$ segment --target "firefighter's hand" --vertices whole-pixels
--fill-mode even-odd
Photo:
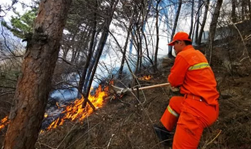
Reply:
[[[170,90],[173,92],[178,92],[179,90],[179,88],[177,87],[170,86]]]

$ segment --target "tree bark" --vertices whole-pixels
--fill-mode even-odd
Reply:
[[[177,11],[175,20],[174,25],[172,31],[171,40],[171,42],[175,33],[178,21],[181,8],[182,4],[182,0],[179,0],[178,8]],[[168,52],[168,56],[171,57],[172,57],[172,52],[171,48],[173,47],[169,46]]]
[[[102,34],[97,48],[97,53],[95,55],[95,59],[94,66],[92,68],[91,72],[89,81],[87,83],[87,89],[84,95],[85,100],[83,104],[85,105],[88,101],[88,96],[94,76],[96,72],[97,67],[99,62],[100,57],[103,51],[109,32],[109,28],[114,14],[114,12],[118,3],[118,0],[112,0],[111,5],[109,6],[111,6],[110,10],[111,10],[109,15],[108,15],[109,17],[105,20]]]
[[[95,7],[94,7],[96,11],[95,10],[92,23],[92,27],[90,28],[92,28],[91,39],[89,48],[88,53],[87,59],[85,64],[84,69],[82,72],[79,83],[78,90],[82,95],[83,91],[84,82],[86,78],[87,71],[90,65],[90,62],[93,55],[93,50],[95,46],[94,45],[95,38],[97,31],[96,32],[97,24],[97,13],[95,12],[99,10],[97,9],[98,5],[97,0],[95,0]]]
[[[156,9],[156,23],[155,21],[156,27],[156,45],[155,50],[154,65],[154,72],[157,72],[157,65],[158,61],[157,63],[158,57],[157,59],[158,54],[159,44],[159,12],[158,8],[159,4],[161,1],[162,0],[157,0]]]
[[[148,42],[145,32],[145,26],[149,16],[149,13],[151,9],[151,5],[152,5],[150,1],[149,3],[149,0],[147,6],[145,3],[147,3],[145,0],[144,3],[145,5],[142,7],[144,9],[141,11],[146,12],[142,14],[142,18],[144,18],[142,22],[142,33],[143,37],[141,38],[145,38],[142,40],[144,40],[146,55],[147,60],[149,61],[152,66],[154,65],[153,58],[153,56],[151,59],[148,46]],[[144,11],[145,10],[147,11]]]
[[[236,0],[232,0],[232,8],[231,15],[232,21],[233,23],[237,22],[236,9],[235,11],[236,5]]]
[[[140,71],[142,67],[142,43],[141,32],[140,27],[142,27],[138,25],[139,23],[137,24],[136,29],[136,34],[137,32],[136,36],[136,39],[137,59],[136,63],[135,74],[138,74]],[[141,16],[140,14],[138,20],[140,20]]]
[[[241,7],[242,5],[241,10],[241,18],[243,22],[245,20],[246,10],[246,5],[245,1],[247,0],[241,0]]]
[[[208,40],[209,46],[208,50],[205,51],[205,54],[210,64],[211,62],[212,55],[213,43],[214,39],[217,25],[218,19],[220,12],[220,11],[222,4],[223,0],[217,0],[217,2],[214,12],[210,26],[209,32],[209,36]]]
[[[119,70],[119,74],[118,78],[121,79],[122,79],[122,77],[124,65],[126,58],[126,52],[129,39],[131,31],[132,31],[132,22],[131,20],[127,31],[127,35],[124,46],[123,51],[121,51],[122,55],[122,58]]]
[[[204,29],[204,27],[206,22],[209,6],[210,0],[206,0],[204,1],[205,5],[204,3],[205,7],[205,9],[204,16],[202,21],[201,28],[199,33],[198,42],[199,46],[201,44],[202,36]]]
[[[194,35],[195,39],[195,43],[198,44],[198,37],[200,24],[201,10],[202,5],[201,0],[198,1],[198,8],[197,15],[196,19],[197,17],[196,22],[195,32]]]
[[[27,41],[27,49],[22,66],[22,74],[19,78],[14,98],[14,103],[9,116],[10,121],[4,142],[4,149],[33,149],[39,134],[49,93],[51,86],[51,81],[60,48],[60,42],[70,4],[71,4],[71,0],[41,0],[39,7],[38,15],[35,21],[33,36]]]
[[[191,37],[193,36],[191,36],[193,31],[193,27],[194,13],[194,0],[192,0],[191,3],[192,3],[191,12],[191,22],[189,35]]]
[[[251,1],[249,0],[247,1],[249,10],[248,12],[249,14],[249,18],[251,21]]]

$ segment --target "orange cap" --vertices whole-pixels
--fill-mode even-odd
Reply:
[[[179,32],[175,34],[172,41],[169,43],[168,44],[169,46],[173,46],[175,41],[179,41],[179,40],[183,41],[183,40],[192,42],[192,40],[190,39],[188,34],[184,32]]]

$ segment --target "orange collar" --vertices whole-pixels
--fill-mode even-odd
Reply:
[[[194,49],[192,45],[188,45],[186,46],[181,50],[184,51],[188,49]]]

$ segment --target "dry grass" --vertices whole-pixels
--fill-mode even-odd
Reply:
[[[126,149],[130,148],[145,149],[151,149],[164,148],[158,140],[152,128],[152,124],[160,124],[159,119],[164,111],[165,108],[171,95],[166,88],[159,88],[157,89],[148,90],[144,92],[146,98],[145,99],[141,92],[139,101],[133,95],[129,94],[120,99],[108,100],[106,105],[101,109],[98,110],[82,123],[70,122],[51,131],[48,131],[40,135],[39,140],[36,147],[39,149],[45,149],[68,148],[81,149],[85,148],[100,149]],[[250,103],[251,92],[242,86],[250,88],[249,83],[251,79],[250,77],[239,79],[234,79],[234,88],[228,86],[229,80],[225,79],[220,88],[223,93],[227,92],[229,96],[220,99],[220,113],[219,118],[215,124],[205,130],[201,139],[199,148],[206,149],[228,149],[241,148],[249,149],[251,143],[250,134],[251,136]]]

